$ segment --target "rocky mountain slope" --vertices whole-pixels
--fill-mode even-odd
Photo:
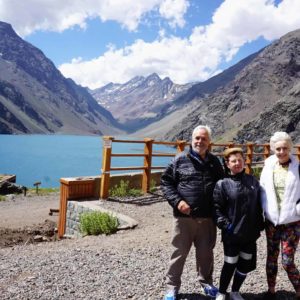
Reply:
[[[195,97],[189,110],[182,118],[171,123],[160,137],[167,140],[182,139],[189,140],[193,128],[199,124],[206,124],[212,127],[214,134],[214,141],[229,141],[234,139],[240,142],[250,141],[267,142],[273,133],[280,130],[290,132],[295,142],[300,142],[300,35],[300,29],[284,36],[267,47],[259,53],[235,75],[234,79],[230,81],[225,85],[206,97]],[[156,128],[160,127],[158,123]]]
[[[181,85],[175,84],[167,77],[162,80],[156,73],[154,73],[146,77],[138,76],[123,84],[110,83],[103,87],[90,91],[92,95],[98,102],[101,105],[111,112],[116,119],[127,129],[131,131],[141,128],[158,119],[165,107],[167,106],[180,96],[185,93],[192,84]]]
[[[140,129],[132,134],[136,136],[149,136],[157,138],[174,136],[172,130],[176,125],[181,123],[186,116],[195,113],[195,107],[197,107],[201,101],[222,88],[232,82],[239,73],[256,58],[259,53],[259,51],[247,57],[228,69],[217,75],[212,77],[206,81],[194,84],[188,90],[178,97],[172,102],[166,104],[162,109],[159,116],[158,121],[151,123],[150,125]],[[180,133],[177,137],[184,137],[184,133]]]
[[[109,111],[100,106],[92,96],[83,88],[77,85],[70,79],[64,78],[54,65],[40,50],[23,40],[17,35],[9,24],[0,21],[0,133],[4,134],[27,133],[60,133],[83,134],[114,134],[121,131],[117,128],[118,124]]]
[[[195,99],[204,98],[234,79],[237,74],[256,57],[256,53],[244,59],[230,68],[204,82],[181,85],[173,83],[169,78],[160,79],[158,75],[154,73],[147,77],[138,76],[123,84],[119,84],[111,83],[101,88],[96,89],[90,92],[99,103],[111,112],[118,121],[128,130],[136,135],[152,134],[152,136],[161,136],[173,127],[173,119],[180,120],[185,116],[190,107],[194,106]]]

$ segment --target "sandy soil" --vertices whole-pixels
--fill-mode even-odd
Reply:
[[[58,214],[49,215],[50,209],[57,209],[59,206],[59,193],[55,193],[45,196],[35,195],[35,194],[24,197],[23,195],[10,195],[6,196],[6,200],[0,202],[0,248],[5,247],[10,247],[17,244],[25,244],[43,241],[48,240],[46,241],[56,240],[55,231],[57,226]]]
[[[59,193],[53,193],[50,195],[46,195],[42,196],[34,194],[25,197],[22,195],[12,195],[6,196],[7,200],[0,202],[0,227],[11,228],[19,228],[24,226],[28,226],[36,224],[43,222],[47,219],[56,222],[58,218],[58,214],[57,213],[52,216],[49,215],[50,207],[55,209],[59,208]]]

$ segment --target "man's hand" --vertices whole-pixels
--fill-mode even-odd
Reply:
[[[177,207],[180,212],[184,214],[189,215],[191,211],[191,209],[189,205],[183,200],[181,200],[178,205]]]

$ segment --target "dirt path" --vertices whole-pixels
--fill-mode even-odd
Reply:
[[[0,248],[13,246],[19,244],[25,244],[38,242],[55,240],[56,238],[55,231],[57,226],[58,214],[49,215],[50,208],[55,208],[56,210],[59,206],[59,193],[55,193],[46,196],[32,195],[25,197],[21,195],[11,195],[7,196],[6,200],[0,202]]]
[[[7,197],[8,199],[0,202],[0,228],[10,228],[12,229],[21,228],[25,226],[31,226],[35,224],[43,223],[47,219],[57,223],[58,215],[57,213],[52,216],[49,215],[50,208],[59,208],[59,193],[53,193],[53,194],[44,196],[30,195],[25,197],[22,195],[12,195]]]

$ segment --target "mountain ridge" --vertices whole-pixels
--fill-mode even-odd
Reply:
[[[168,139],[176,139],[177,138],[190,139],[191,129],[198,124],[206,124],[212,127],[215,139],[220,141],[225,140],[229,141],[234,140],[240,142],[254,141],[257,142],[267,142],[272,134],[276,131],[286,131],[291,134],[294,141],[298,142],[300,134],[300,123],[299,125],[300,112],[299,108],[300,102],[298,90],[299,90],[300,68],[300,29],[287,34],[262,50],[258,54],[251,62],[237,74],[235,78],[222,88],[213,93],[206,98],[201,100],[194,108],[194,110],[187,115],[177,124],[165,134],[161,138]],[[293,116],[289,115],[290,110],[294,112]]]
[[[143,76],[136,76],[123,84],[115,83],[110,83],[100,88],[89,91],[93,97],[97,100],[99,104],[103,106],[110,111],[119,122],[130,132],[134,131],[138,128],[141,128],[153,122],[160,114],[160,110],[166,103],[171,102],[175,99],[191,86],[193,84],[179,85],[175,84],[167,77],[161,79],[155,72],[145,77]]]
[[[119,125],[110,112],[101,107],[95,100],[86,90],[86,89],[75,84],[73,80],[65,78],[50,60],[44,55],[42,51],[23,40],[15,33],[11,25],[0,21],[0,133],[60,133],[93,134],[120,133]]]
[[[208,124],[213,130],[215,141],[232,141],[245,142],[249,141],[266,142],[273,133],[278,130],[287,131],[296,142],[300,140],[300,30],[296,30],[285,35],[271,44],[204,82],[189,83],[185,85],[174,84],[168,76],[162,79],[155,73],[145,76],[135,76],[124,84],[110,83],[93,91],[78,85],[71,79],[65,78],[48,58],[37,48],[21,39],[9,24],[0,21],[0,133],[47,133],[106,134],[113,135],[124,134],[125,130],[135,136],[148,136],[168,140],[184,139],[189,140],[193,128],[200,124]]]
[[[259,51],[250,55],[231,67],[203,82],[190,83],[183,85],[175,84],[167,77],[161,79],[155,72],[146,77],[140,76],[135,77],[123,84],[115,83],[110,83],[97,89],[89,91],[96,100],[113,114],[122,125],[131,133],[136,132],[138,135],[150,126],[153,127],[153,123],[159,124],[159,121],[181,109],[185,110],[184,106],[194,101],[195,98],[204,98],[229,82],[232,81],[236,74],[247,65],[258,55]],[[153,131],[156,136],[160,136],[160,133]]]

